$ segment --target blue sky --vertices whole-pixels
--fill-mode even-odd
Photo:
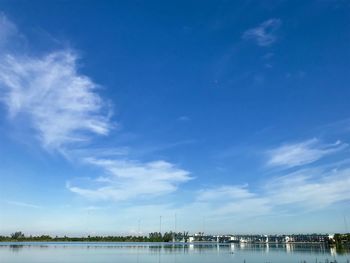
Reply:
[[[345,232],[350,218],[350,160],[349,156],[350,122],[349,110],[350,56],[350,5],[345,1],[319,1],[98,1],[0,1],[0,234],[18,230],[34,234],[40,233],[77,235],[96,234],[143,234],[159,230],[159,217],[162,216],[162,231],[174,230],[176,217],[178,231],[224,233]]]

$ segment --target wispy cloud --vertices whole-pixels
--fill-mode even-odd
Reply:
[[[37,205],[23,202],[13,201],[6,201],[6,203],[10,205],[22,207],[26,208],[41,209],[42,207]]]
[[[86,207],[83,207],[82,210],[85,211],[91,212],[94,211],[98,211],[107,209],[107,207],[97,206],[90,206]]]
[[[164,161],[157,161],[145,163],[121,160],[113,160],[89,158],[85,160],[90,164],[102,168],[106,175],[96,178],[91,186],[87,187],[80,184],[76,185],[71,182],[67,184],[69,190],[89,199],[96,200],[109,200],[120,201],[140,197],[153,197],[171,193],[177,190],[178,184],[186,182],[190,180],[189,172],[176,167],[172,164]]]
[[[228,184],[215,187],[204,188],[196,193],[196,198],[192,206],[195,207],[206,207],[212,216],[231,216],[239,212],[241,218],[253,216],[271,215],[284,213],[289,214],[297,214],[312,210],[323,210],[338,203],[350,201],[350,193],[348,190],[350,186],[350,171],[349,160],[337,161],[338,158],[328,160],[322,163],[313,163],[324,157],[332,154],[336,157],[349,146],[339,141],[331,144],[325,144],[316,139],[312,139],[303,142],[292,144],[286,144],[266,152],[268,156],[268,165],[287,168],[294,167],[294,170],[275,170],[275,175],[263,180],[253,188],[248,185],[232,185]]]
[[[191,120],[192,119],[188,116],[185,115],[178,117],[177,121],[178,120],[179,121],[186,122]]]
[[[306,169],[269,179],[256,190],[251,189],[247,186],[231,185],[226,185],[207,189],[203,189],[198,192],[196,201],[191,206],[204,205],[209,210],[208,215],[231,215],[239,212],[240,217],[262,215],[269,215],[283,211],[294,213],[298,213],[310,210],[320,210],[343,201],[350,201],[350,168],[345,167],[340,169],[333,168],[321,168],[320,167]]]
[[[10,39],[18,34],[18,31],[16,25],[9,20],[4,14],[0,12],[0,48],[6,45],[9,40]]]
[[[255,196],[255,194],[251,193],[248,189],[248,185],[241,186],[233,185],[225,185],[227,186],[222,186],[209,189],[201,190],[198,192],[197,196],[197,200],[200,201],[211,201],[227,199],[240,199],[251,198]]]
[[[253,192],[249,189],[248,185],[221,185],[223,186],[209,188],[200,190],[197,194],[196,203],[205,204],[210,212],[211,216],[215,216],[232,215],[236,213],[239,213],[241,217],[261,215],[261,214],[265,214],[271,211],[271,207],[270,200],[264,196]]]
[[[188,171],[178,168],[169,162],[158,160],[150,162],[131,161],[128,155],[130,148],[117,146],[97,147],[87,143],[98,135],[107,136],[114,126],[111,116],[111,107],[108,101],[102,98],[98,93],[100,86],[89,77],[81,73],[78,66],[78,54],[71,50],[64,49],[44,55],[29,56],[8,51],[0,57],[0,101],[6,105],[11,122],[25,120],[23,125],[29,125],[39,139],[40,144],[47,150],[55,150],[70,158],[101,169],[105,175],[92,178],[88,187],[77,184],[67,183],[68,190],[90,199],[121,201],[142,196],[157,196],[170,193],[176,190],[179,184],[191,179]],[[10,33],[18,34],[16,26],[4,16],[0,16],[1,38],[5,41],[9,41]]]
[[[347,144],[338,141],[332,144],[322,144],[316,139],[312,139],[303,142],[291,144],[286,144],[268,151],[267,152],[268,159],[267,164],[269,166],[277,166],[290,168],[291,167],[300,166],[312,163],[328,155],[342,150],[347,147]]]
[[[2,101],[7,105],[11,118],[22,115],[29,119],[33,127],[38,133],[40,141],[45,148],[52,149],[60,149],[70,144],[88,140],[87,133],[106,135],[112,126],[107,112],[103,112],[109,105],[94,91],[99,87],[90,78],[79,73],[76,64],[77,56],[71,51],[60,51],[41,57],[22,57],[7,55],[4,59],[0,61],[0,90],[3,94]]]
[[[277,39],[276,32],[280,27],[282,23],[280,19],[276,19],[274,18],[266,21],[262,23],[258,26],[254,28],[252,28],[248,30],[243,33],[242,38],[245,40],[252,40],[256,42],[259,46],[264,46],[264,47],[272,45]]]
[[[317,168],[318,169],[307,169],[288,174],[284,176],[278,177],[272,180],[267,184],[265,189],[275,205],[283,205],[296,204],[303,207],[307,207],[311,209],[320,209],[342,201],[346,201],[350,200],[350,193],[349,189],[350,185],[350,168],[340,169],[333,169],[329,170]]]

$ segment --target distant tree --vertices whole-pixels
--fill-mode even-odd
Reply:
[[[164,242],[168,242],[172,241],[173,237],[173,233],[171,232],[166,232],[163,236],[162,241]]]
[[[20,232],[16,232],[11,234],[11,238],[16,240],[19,239],[26,237],[25,236],[22,232],[18,231]]]

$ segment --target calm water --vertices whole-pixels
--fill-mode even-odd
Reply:
[[[116,263],[120,262],[127,263],[147,262],[164,263],[172,263],[176,262],[183,263],[189,262],[214,263],[238,262],[255,263],[279,263],[283,262],[290,263],[298,263],[302,262],[313,263],[323,263],[327,262],[350,263],[350,254],[344,252],[340,253],[335,250],[319,245],[266,245],[212,244],[185,245],[179,244],[139,243],[24,243],[20,244],[8,243],[0,243],[0,262],[3,263],[67,263]]]

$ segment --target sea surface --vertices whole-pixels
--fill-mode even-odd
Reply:
[[[145,243],[77,243],[70,242],[56,243],[39,242],[34,243],[29,242],[25,243],[0,243],[0,263],[119,263],[136,263],[140,262],[165,263],[172,263],[176,262],[181,263],[227,263],[225,262],[253,263],[328,263],[334,262],[341,263],[350,263],[350,256],[349,252],[341,251],[318,244],[262,244],[258,245],[246,244],[215,244],[211,243],[193,244]]]

